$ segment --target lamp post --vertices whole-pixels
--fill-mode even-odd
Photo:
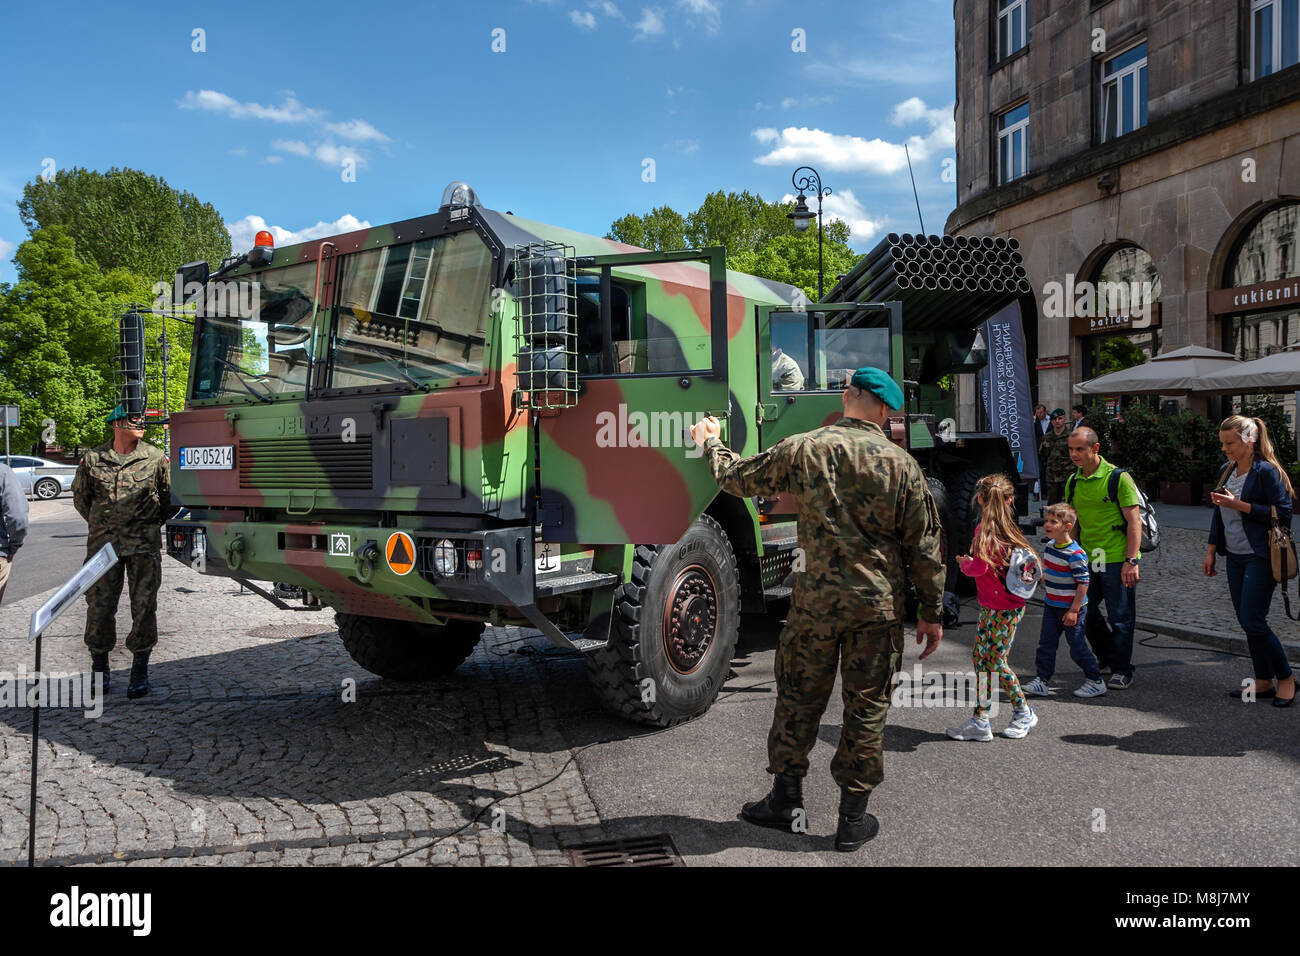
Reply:
[[[822,217],[822,199],[833,191],[828,187],[823,187],[818,172],[811,167],[804,166],[796,169],[792,177],[792,185],[799,191],[794,212],[787,214],[787,218],[793,219],[796,230],[800,232],[806,231],[810,219],[816,216],[818,231],[818,300],[824,296]],[[814,190],[819,205],[815,215],[807,208],[805,192]]]

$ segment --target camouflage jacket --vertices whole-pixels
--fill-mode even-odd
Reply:
[[[160,527],[171,513],[169,468],[163,451],[142,441],[131,454],[118,454],[111,441],[86,452],[73,481],[73,499],[77,512],[88,522],[88,553],[93,553],[110,541],[119,556],[160,551]]]
[[[920,616],[927,621],[940,622],[945,569],[941,553],[941,521],[918,462],[887,439],[879,426],[859,419],[842,418],[834,424],[783,440],[769,450],[743,460],[714,437],[705,442],[712,471],[722,489],[739,497],[791,492],[798,500],[798,539],[805,570],[795,575],[794,605],[821,615],[863,621],[893,621],[903,618],[907,579],[918,589]]]
[[[1071,431],[1067,428],[1059,436],[1050,427],[1042,442],[1040,459],[1041,460],[1045,482],[1063,483],[1074,470],[1075,466],[1069,456],[1068,441]]]

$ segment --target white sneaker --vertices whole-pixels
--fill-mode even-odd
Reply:
[[[1013,712],[1013,719],[1009,726],[1003,731],[1003,736],[1012,739],[1017,739],[1025,737],[1031,728],[1038,723],[1038,717],[1032,709],[1028,708],[1022,712]]]
[[[1022,684],[1022,692],[1028,696],[1041,697],[1048,697],[1050,694],[1050,688],[1047,682],[1036,676],[1033,679]]]
[[[990,723],[986,720],[981,721],[972,717],[963,725],[953,728],[948,728],[946,732],[949,737],[955,740],[974,741],[991,741],[993,737]]]
[[[1074,696],[1081,698],[1092,698],[1101,696],[1107,693],[1108,688],[1105,682],[1101,680],[1094,681],[1085,679],[1084,683],[1078,688],[1072,692]]]

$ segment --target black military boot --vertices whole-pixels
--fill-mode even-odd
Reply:
[[[109,656],[107,652],[102,653],[92,653],[92,671],[91,678],[94,679],[94,674],[102,674],[102,692],[107,693],[110,688],[110,679]]]
[[[856,850],[876,836],[879,831],[879,823],[877,818],[866,811],[870,793],[854,793],[842,788],[837,829],[835,839],[835,850],[847,852]]]
[[[134,699],[145,696],[149,692],[148,669],[149,652],[134,653],[132,667],[127,689],[127,698]]]
[[[748,822],[765,827],[803,833],[807,832],[806,818],[803,813],[802,777],[783,773],[775,775],[772,791],[761,800],[744,804],[740,816]]]

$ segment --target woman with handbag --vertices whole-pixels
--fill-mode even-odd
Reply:
[[[1222,449],[1229,460],[1210,499],[1215,506],[1203,572],[1208,578],[1216,575],[1216,553],[1224,552],[1230,593],[1238,620],[1246,634],[1254,670],[1254,683],[1229,692],[1243,700],[1272,698],[1274,707],[1288,707],[1294,702],[1296,685],[1285,651],[1266,620],[1276,586],[1295,576],[1295,553],[1290,539],[1293,493],[1291,482],[1278,462],[1263,421],[1234,414],[1222,422],[1219,433]]]

